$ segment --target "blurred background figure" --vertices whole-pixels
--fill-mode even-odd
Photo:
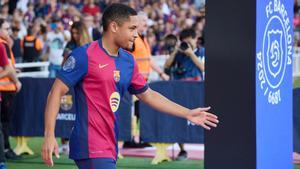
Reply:
[[[82,19],[84,24],[86,27],[88,31],[88,33],[90,37],[93,41],[96,40],[100,39],[101,38],[101,34],[99,30],[99,27],[95,24],[94,19],[94,17],[93,16],[88,14],[84,14]]]
[[[68,41],[70,36],[69,31],[65,30],[64,29],[60,19],[58,16],[54,16],[52,19],[52,23],[50,25],[50,30],[47,34],[47,38],[48,48],[47,52],[48,54],[48,59],[50,63],[49,68],[49,77],[53,78],[56,77],[56,73],[60,70],[63,59],[63,53],[64,47]]]
[[[40,60],[40,56],[43,46],[42,42],[38,37],[36,33],[34,33],[34,31],[33,26],[29,26],[27,31],[27,35],[24,38],[21,43],[21,45],[23,52],[23,62],[36,62]],[[33,71],[39,71],[39,68],[24,68],[22,71],[24,72]]]
[[[177,42],[177,38],[173,35],[169,35],[165,38],[166,44],[166,48],[170,50],[167,52],[171,55],[167,60],[164,67],[167,73],[168,72],[173,80],[197,81],[201,81],[204,80],[204,58],[204,54],[202,50],[198,48],[197,41],[198,43],[198,38],[195,30],[191,28],[185,29],[180,33],[180,44],[178,47],[176,46]],[[184,148],[184,144],[179,142],[180,151],[176,159],[177,160],[187,160],[187,152]]]
[[[16,75],[15,69],[14,68],[15,62],[12,50],[11,49],[13,41],[10,37],[11,29],[10,25],[4,18],[0,18],[0,74],[0,81],[3,83],[0,83],[1,93],[0,97],[1,105],[0,113],[1,117],[0,130],[0,169],[6,169],[5,159],[17,159],[19,158],[12,150],[10,146],[9,139],[9,127],[11,116],[11,111],[13,99],[15,92],[19,92],[21,88],[21,84]]]

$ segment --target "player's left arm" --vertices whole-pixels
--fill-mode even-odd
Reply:
[[[189,109],[171,101],[159,93],[149,88],[144,92],[136,95],[140,100],[157,110],[161,112],[163,112],[176,116],[184,118],[196,124],[201,126],[206,129],[210,130],[212,126],[213,127],[217,127],[217,123],[219,122],[217,116],[213,114],[208,112],[210,109],[210,107],[203,108]]]

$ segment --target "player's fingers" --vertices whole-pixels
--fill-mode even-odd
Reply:
[[[54,148],[54,151],[56,158],[60,158],[59,153],[59,148],[57,144]]]
[[[50,160],[49,151],[51,150],[49,149],[46,147],[47,148],[43,148],[43,153],[42,157],[45,164],[49,166],[51,165]]]
[[[207,130],[208,130],[212,129],[204,123],[200,125]]]
[[[207,116],[207,120],[208,120],[215,123],[219,123],[219,120],[218,119]]]
[[[214,123],[207,120],[206,122],[205,120],[205,124],[206,124],[213,127],[217,127],[217,124]]]
[[[51,148],[52,149],[48,149],[48,153],[47,154],[48,156],[47,163],[49,166],[53,166],[53,161],[52,157],[53,149]]]
[[[206,112],[206,115],[213,118],[217,119],[219,117],[211,113]]]
[[[46,150],[43,145],[42,149],[42,153],[41,151],[42,156],[42,160],[46,163],[47,155]]]
[[[209,105],[208,107],[198,108],[199,111],[207,111],[211,109],[211,107]]]

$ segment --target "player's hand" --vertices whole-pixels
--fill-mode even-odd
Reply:
[[[190,111],[187,117],[187,121],[188,120],[197,125],[199,125],[208,130],[212,129],[210,128],[213,127],[217,127],[218,122],[219,124],[218,118],[217,116],[211,113],[210,113],[206,111],[210,110],[210,107],[205,107],[207,108],[197,108]]]
[[[44,141],[42,147],[42,158],[45,164],[52,167],[54,165],[52,157],[53,152],[54,152],[56,157],[59,158],[59,148],[56,140],[55,137],[49,137],[45,136]]]

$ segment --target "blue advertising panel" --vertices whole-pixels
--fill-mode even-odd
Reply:
[[[22,85],[22,89],[16,96],[14,102],[12,114],[12,118],[10,128],[10,135],[15,136],[44,136],[44,112],[46,104],[48,94],[52,86],[54,79],[48,78],[20,78]],[[57,117],[55,133],[57,137],[69,138],[73,124],[76,118],[75,94],[73,89],[69,89],[71,90],[65,95],[61,99],[60,109]],[[121,101],[119,109],[121,113],[118,115],[119,127],[119,140],[123,140],[126,141],[131,140],[131,95],[127,92],[124,97]]]
[[[176,142],[183,143],[204,143],[204,132],[203,128],[194,124],[190,122],[185,119],[173,116],[163,113],[159,112],[145,104],[140,101],[140,119],[141,117],[140,125],[141,137],[143,141],[150,142],[167,142],[172,143]],[[192,109],[192,108],[203,107],[204,105],[204,82],[180,81],[162,81],[158,82],[150,83],[151,89],[157,91],[171,100],[179,104]]]
[[[256,3],[256,55],[256,130],[257,134],[256,141],[256,150],[257,169],[292,169],[292,111],[292,68],[293,24],[293,0],[257,0]]]

